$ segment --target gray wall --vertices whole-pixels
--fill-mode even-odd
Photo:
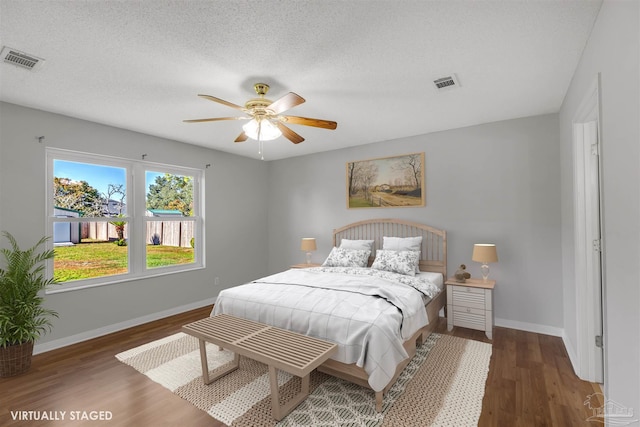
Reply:
[[[565,330],[570,343],[577,343],[575,289],[581,284],[575,283],[573,256],[573,177],[571,120],[597,74],[601,72],[601,128],[603,203],[604,288],[605,390],[606,397],[634,411],[636,420],[640,408],[640,272],[638,268],[640,259],[640,82],[639,56],[640,52],[640,1],[608,1],[604,2],[560,112],[560,124],[562,171],[562,227],[564,260],[563,273]]]
[[[34,243],[45,233],[45,146],[137,159],[146,153],[148,161],[201,168],[211,163],[205,174],[206,206],[206,269],[49,295],[45,299],[46,306],[59,312],[60,318],[55,320],[53,332],[38,342],[39,346],[54,340],[63,343],[73,337],[91,336],[90,331],[109,331],[113,325],[123,326],[127,322],[186,306],[202,305],[205,300],[214,298],[222,288],[238,284],[265,275],[268,261],[263,249],[267,246],[266,218],[267,188],[267,164],[263,162],[59,115],[0,102],[0,193],[2,197],[0,207],[1,228],[12,233],[24,247]],[[42,145],[38,143],[36,136],[46,136]],[[220,286],[214,286],[215,276],[220,277]]]
[[[470,260],[473,243],[490,242],[497,244],[499,263],[491,265],[491,277],[498,281],[495,296],[495,312],[498,324],[560,335],[563,323],[561,281],[560,198],[560,170],[557,114],[493,123],[300,157],[269,162],[269,271],[275,272],[304,260],[304,255],[299,249],[301,237],[317,237],[318,251],[313,254],[313,261],[322,262],[331,249],[331,230],[351,222],[369,218],[393,217],[416,221],[448,230],[448,270],[451,275],[460,263],[465,263],[474,277],[480,276],[479,265]],[[346,209],[345,162],[409,153],[426,152],[426,206],[416,208]]]

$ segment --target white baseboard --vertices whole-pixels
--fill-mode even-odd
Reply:
[[[498,318],[495,318],[495,326],[503,327],[537,333],[547,335],[562,337],[564,336],[564,329],[551,326],[525,322],[516,321]]]
[[[580,371],[579,360],[575,352],[575,348],[573,344],[566,334],[563,331],[562,339],[574,372],[578,377],[577,373]]]
[[[146,323],[206,306],[215,304],[216,296],[208,299],[176,307],[159,312],[151,314],[88,331],[40,344],[35,343],[33,354],[37,354],[42,353],[85,341]]]

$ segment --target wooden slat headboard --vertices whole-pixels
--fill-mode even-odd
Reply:
[[[333,231],[333,246],[339,246],[342,239],[361,240],[374,240],[374,253],[370,259],[370,265],[374,258],[375,251],[382,248],[383,236],[394,237],[413,237],[422,236],[422,243],[420,261],[420,270],[425,271],[441,273],[446,281],[447,275],[447,254],[446,231],[418,223],[395,219],[370,219],[346,225]]]

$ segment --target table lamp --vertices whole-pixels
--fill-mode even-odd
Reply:
[[[316,243],[316,239],[314,238],[302,238],[301,246],[301,250],[306,252],[306,262],[307,264],[311,264],[311,252],[316,250],[317,248]]]
[[[487,283],[489,274],[489,263],[498,262],[497,252],[495,244],[474,244],[472,256],[473,261],[482,263],[481,270],[483,278],[483,282]]]

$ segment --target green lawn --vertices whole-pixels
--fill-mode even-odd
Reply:
[[[150,268],[170,265],[192,263],[194,262],[194,252],[193,248],[185,248],[169,246],[155,245],[147,245],[147,267]]]
[[[59,282],[64,282],[127,273],[127,247],[108,242],[99,243],[83,243],[72,246],[65,246],[55,247],[54,270],[54,277]],[[157,245],[147,245],[147,267],[150,268],[180,264],[194,263],[194,248],[187,248]]]

